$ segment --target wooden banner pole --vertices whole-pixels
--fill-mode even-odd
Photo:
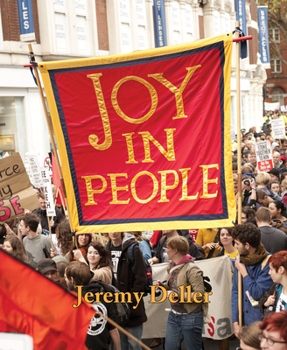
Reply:
[[[68,218],[69,222],[71,231],[72,231],[72,225],[71,225],[69,209],[68,204],[66,197],[66,193],[65,188],[62,172],[55,142],[53,134],[52,125],[51,125],[48,113],[46,106],[45,100],[39,76],[37,67],[33,65],[33,68],[38,86],[38,88],[40,95],[48,127],[50,138],[54,152],[55,157],[58,170],[60,179],[64,194],[65,200],[66,206],[67,204]],[[32,50],[32,45],[28,44],[29,51],[30,53],[31,61],[34,61],[34,54]]]
[[[52,237],[52,233],[51,229],[50,220],[48,216],[47,215],[48,226],[50,235],[51,245],[52,250],[54,250],[53,242]]]
[[[240,104],[241,103],[240,96],[240,41],[236,41],[236,79],[237,101],[237,157],[238,179],[238,211],[237,209],[238,217],[238,224],[242,224],[242,184],[241,161],[241,127]],[[242,278],[240,273],[238,270],[238,299],[239,321],[239,326],[242,326]],[[239,38],[239,34],[237,31],[235,34],[235,38]],[[236,27],[239,28],[239,21],[236,21]]]

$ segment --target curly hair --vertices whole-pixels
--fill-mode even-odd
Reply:
[[[25,253],[23,245],[18,238],[19,237],[13,236],[7,236],[4,241],[4,242],[8,242],[10,243],[13,250],[13,252],[12,254],[23,261],[27,261],[28,259]]]
[[[105,247],[99,242],[95,241],[95,242],[90,243],[88,248],[89,250],[89,247],[93,247],[96,251],[97,250],[101,258],[97,266],[97,268],[107,267],[107,266],[111,268],[112,270],[112,264],[109,255],[109,253]],[[88,263],[87,257],[86,255],[86,259]]]
[[[73,236],[72,238],[69,222],[68,220],[64,220],[60,222],[56,229],[56,235],[58,242],[58,246],[61,250],[62,255],[65,255],[72,250],[73,246]]]
[[[246,224],[236,226],[232,231],[232,236],[234,240],[237,240],[244,245],[247,243],[254,248],[256,248],[259,246],[261,239],[261,233],[259,229],[257,227],[250,223],[246,223]]]

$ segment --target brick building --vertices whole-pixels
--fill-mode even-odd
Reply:
[[[155,36],[153,10],[153,0],[32,0],[34,24],[36,35],[36,42],[33,47],[37,62],[100,56],[125,53],[155,47]],[[23,65],[29,63],[27,44],[20,44],[20,38],[17,0],[0,0],[0,151],[9,152],[19,151],[23,158],[25,152],[37,151],[43,159],[50,150],[49,136],[38,91],[28,68],[23,68]],[[171,45],[219,35],[233,31],[235,27],[235,19],[234,0],[165,0],[167,43]],[[246,7],[248,34],[253,35],[253,40],[248,42],[248,57],[241,61],[241,96],[242,126],[247,128],[261,124],[262,108],[262,87],[265,82],[266,74],[258,56],[258,32],[256,0],[246,0]],[[232,62],[231,97],[231,114],[232,124],[236,127],[236,103],[235,44]]]
[[[271,51],[270,54],[270,64],[271,68],[267,70],[267,82],[265,87],[268,89],[268,98],[265,99],[265,102],[279,102],[280,106],[287,106],[287,66],[281,61],[279,56],[275,53]],[[271,28],[269,31],[269,39],[270,37],[279,44],[280,52],[283,58],[283,59],[287,61],[287,44],[278,28]]]

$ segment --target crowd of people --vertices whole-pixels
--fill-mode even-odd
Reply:
[[[202,334],[203,326],[208,314],[208,304],[189,302],[190,296],[186,295],[183,303],[173,299],[180,294],[180,286],[189,287],[192,294],[206,292],[202,270],[193,261],[226,256],[230,259],[233,284],[231,300],[225,301],[231,305],[234,333],[240,340],[241,349],[260,349],[287,350],[287,215],[286,211],[287,199],[287,140],[273,140],[269,121],[273,118],[281,118],[287,123],[287,117],[277,112],[267,113],[261,130],[257,133],[255,127],[248,131],[242,130],[242,145],[233,144],[232,157],[236,202],[242,200],[241,224],[236,220],[234,227],[227,227],[193,230],[160,230],[152,232],[109,232],[104,235],[92,233],[72,233],[68,219],[58,207],[49,225],[47,219],[45,199],[40,189],[38,190],[39,208],[32,212],[25,210],[25,215],[0,225],[0,243],[3,249],[30,266],[49,279],[70,291],[74,291],[78,285],[83,286],[82,294],[114,290],[132,294],[126,317],[120,319],[115,303],[107,303],[105,298],[101,296],[97,307],[114,321],[118,322],[137,339],[141,340],[144,324],[147,320],[143,299],[137,300],[132,293],[139,292],[149,293],[149,283],[163,287],[167,290],[167,296],[173,295],[166,327],[165,349],[170,350],[180,349],[183,340],[187,349],[198,350],[203,349]],[[88,349],[108,349],[112,346],[115,350],[141,349],[141,345],[104,320],[99,315],[95,315],[87,332],[86,345]],[[255,143],[268,139],[271,143],[274,167],[267,172],[258,172],[255,150]],[[167,281],[151,280],[151,265],[169,263],[167,270],[169,276]],[[243,325],[239,326],[238,283],[239,272],[242,279],[242,311]],[[238,170],[237,153],[241,152],[242,194],[238,193]],[[230,349],[228,338],[217,342],[220,350]],[[155,337],[149,347],[157,347],[164,340]]]

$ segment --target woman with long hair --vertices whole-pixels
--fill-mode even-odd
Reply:
[[[23,261],[27,261],[28,259],[25,253],[25,251],[23,245],[20,241],[17,236],[7,236],[4,241],[3,245],[3,249],[9,253],[15,256]]]
[[[287,226],[286,210],[284,205],[281,201],[277,200],[273,200],[269,205],[269,208],[271,212],[272,218],[272,219],[277,221],[280,220],[283,222],[284,226]]]
[[[60,250],[62,256],[65,256],[68,261],[72,261],[73,259],[73,251],[72,253],[73,247],[73,238],[71,232],[70,226],[68,220],[62,220],[56,228],[56,232],[57,244]],[[57,252],[55,250],[51,249],[51,256],[52,258],[56,256],[57,256]]]
[[[171,303],[171,311],[169,312],[166,330],[165,345],[165,350],[179,350],[181,345],[183,339],[187,349],[202,350],[202,339],[203,317],[207,315],[208,304],[199,303],[178,302],[176,303]],[[168,295],[173,292],[180,294],[180,287],[184,285],[184,290],[191,285],[191,291],[195,291],[201,293],[205,292],[203,277],[203,273],[196,264],[191,263],[192,257],[188,253],[189,247],[188,240],[182,236],[174,236],[168,239],[166,252],[171,263],[169,265],[167,270],[169,274],[168,281],[161,286],[166,287]],[[159,281],[154,281],[153,285],[162,285]]]
[[[220,228],[218,231],[218,242],[222,249],[217,255],[217,257],[225,255],[230,255],[228,256],[235,259],[235,258],[238,252],[236,248],[234,246],[234,241],[231,234],[232,228],[228,227],[226,228]]]
[[[94,275],[92,278],[96,280],[99,280],[106,284],[112,284],[112,279],[113,275],[112,268],[112,264],[108,252],[102,244],[98,242],[92,242],[88,247],[86,259],[87,259],[90,269]]]
[[[253,216],[255,219],[255,210],[248,206],[245,206],[242,210],[242,217],[241,215],[242,220],[242,224],[246,223],[248,219],[252,218]]]

